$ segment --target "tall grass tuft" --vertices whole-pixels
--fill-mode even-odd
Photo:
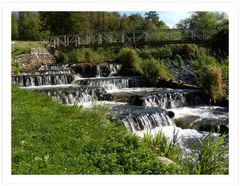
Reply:
[[[116,60],[123,65],[122,66],[121,74],[125,75],[129,75],[133,72],[138,72],[139,70],[139,62],[141,61],[136,51],[136,50],[129,48],[125,48],[121,49]]]
[[[170,141],[166,138],[164,134],[160,132],[154,137],[148,134],[145,134],[143,139],[143,143],[144,143],[154,151],[157,155],[162,157],[166,157],[169,159],[170,159],[176,163],[178,163],[181,161],[183,152],[178,145],[178,135],[176,131],[174,129],[173,135],[173,139]]]
[[[228,174],[229,168],[228,169],[229,164],[228,159],[228,147],[223,147],[224,140],[227,140],[227,135],[223,135],[219,137],[215,136],[211,133],[210,133],[202,140],[202,144],[199,152],[197,151],[191,156],[189,156],[183,160],[182,165],[185,174]]]
[[[141,74],[145,77],[150,85],[157,85],[159,79],[167,80],[172,79],[173,79],[173,76],[169,71],[165,65],[165,64],[157,60],[153,59],[145,59],[140,62],[140,70]]]
[[[228,78],[226,74],[227,70],[228,72],[226,65],[222,64],[213,57],[209,56],[202,56],[193,62],[195,71],[195,76],[198,83],[201,87],[204,94],[206,95],[215,103],[219,100],[221,100],[225,95],[226,97],[227,88],[227,84]]]

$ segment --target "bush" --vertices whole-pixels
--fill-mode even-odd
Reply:
[[[138,53],[141,58],[147,59],[151,58],[162,59],[167,59],[172,57],[172,52],[171,48],[167,47],[162,47],[158,48],[145,48],[141,50],[138,50]]]
[[[223,74],[227,72],[226,67],[227,69],[226,65],[223,65],[213,57],[209,56],[201,56],[199,59],[193,62],[195,70],[195,76],[198,83],[201,87],[204,94],[205,94],[215,103],[219,100],[220,100],[226,95],[226,91],[227,87],[226,82],[224,79],[224,75],[225,77],[226,79],[226,73],[225,75]]]
[[[57,63],[69,63],[69,58],[67,54],[63,52],[60,51],[57,56],[56,59]]]
[[[187,44],[183,45],[174,45],[172,48],[174,54],[178,54],[179,55],[184,59],[194,60],[199,58],[201,56],[205,55],[209,53],[207,49],[202,47],[200,47],[195,44]]]
[[[117,58],[117,62],[121,63],[122,64],[122,68],[120,73],[124,75],[131,75],[132,72],[138,72],[139,70],[139,62],[141,61],[138,55],[134,49],[128,48],[122,48],[119,53]]]
[[[153,59],[147,59],[142,61],[141,60],[140,66],[140,70],[141,74],[145,77],[150,85],[155,85],[157,84],[159,79],[168,80],[173,78],[173,76],[169,71],[165,65],[157,60]]]

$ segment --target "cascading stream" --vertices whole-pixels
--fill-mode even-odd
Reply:
[[[193,143],[195,145],[200,143],[201,139],[204,135],[201,131],[209,131],[202,127],[202,122],[205,118],[195,118],[201,114],[197,109],[195,114],[185,116],[183,119],[190,118],[191,123],[187,126],[180,125],[182,117],[178,116],[185,111],[181,108],[189,108],[189,106],[198,106],[204,104],[200,91],[196,90],[190,90],[162,88],[146,88],[147,85],[143,77],[136,77],[116,76],[121,69],[121,65],[117,64],[103,64],[99,65],[85,64],[61,64],[56,65],[44,65],[37,70],[28,73],[24,73],[17,76],[12,76],[12,84],[19,86],[22,88],[44,93],[50,96],[55,100],[64,104],[74,104],[84,106],[91,102],[97,104],[102,104],[109,107],[113,117],[119,118],[125,126],[127,130],[141,137],[147,134],[154,136],[161,132],[171,141],[176,133],[179,140],[179,145],[190,150]],[[224,115],[224,119],[220,117],[215,117],[217,112],[213,108],[212,115],[206,121],[211,123],[214,118],[216,123],[221,120],[221,130],[225,132],[228,131],[228,115]],[[176,112],[174,120],[169,118],[174,116]],[[171,114],[167,109],[171,109]],[[228,112],[224,110],[222,113]],[[218,126],[212,129],[219,128]]]

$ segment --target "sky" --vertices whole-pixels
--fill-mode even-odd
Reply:
[[[192,12],[185,12],[181,11],[177,12],[176,11],[172,12],[168,11],[158,11],[160,12],[156,12],[159,14],[160,20],[164,21],[166,25],[167,25],[171,28],[173,28],[176,24],[180,22],[180,20],[184,19],[188,17],[190,17],[191,13]],[[135,11],[137,12],[119,12],[122,14],[130,15],[134,13],[138,13],[142,15],[143,17],[146,12],[139,12]]]

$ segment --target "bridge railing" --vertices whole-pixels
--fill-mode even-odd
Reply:
[[[146,31],[140,30],[129,32],[110,32],[98,33],[80,34],[64,35],[60,35],[54,36],[49,39],[49,44],[54,47],[82,46],[97,45],[117,45],[127,43],[137,44],[137,43],[160,42],[170,43],[175,42],[173,43],[189,42],[208,41],[211,36],[214,32],[213,30],[194,30],[172,29],[164,29],[162,30],[148,30]]]

